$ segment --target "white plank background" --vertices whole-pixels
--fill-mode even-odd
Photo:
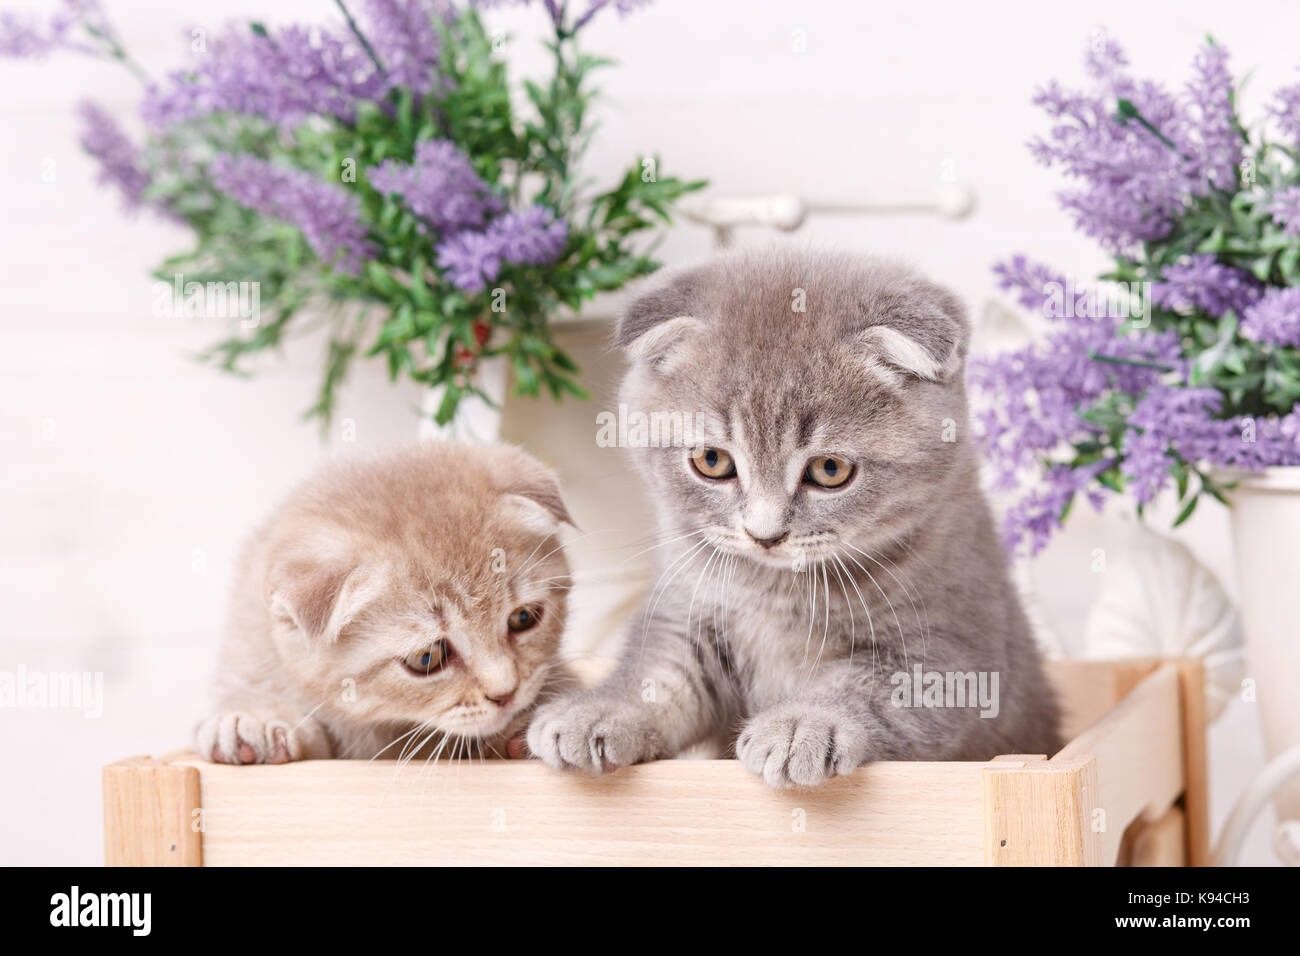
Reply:
[[[134,79],[111,66],[67,56],[44,64],[0,62],[0,646],[0,669],[96,670],[105,673],[106,707],[97,721],[64,711],[0,710],[5,773],[0,795],[0,863],[94,863],[100,859],[99,765],[126,755],[174,748],[202,712],[239,535],[325,453],[386,446],[414,435],[414,389],[390,387],[379,368],[359,369],[346,391],[341,416],[355,422],[356,444],[322,443],[296,417],[311,401],[321,343],[303,341],[252,384],[221,377],[185,357],[216,335],[203,321],[153,318],[148,269],[186,239],[177,229],[145,218],[124,221],[76,145],[73,105],[87,91],[124,114],[138,91]],[[710,177],[721,194],[797,191],[813,199],[859,201],[932,189],[946,163],[979,191],[979,210],[969,221],[863,216],[811,220],[801,235],[806,242],[902,254],[961,291],[977,307],[995,294],[988,263],[1022,249],[1082,275],[1102,261],[1095,248],[1072,233],[1051,198],[1057,177],[1033,164],[1022,144],[1045,123],[1028,102],[1033,86],[1053,76],[1078,81],[1082,46],[1097,25],[1113,24],[1140,71],[1181,83],[1198,39],[1208,30],[1231,48],[1238,71],[1256,69],[1243,101],[1256,116],[1264,92],[1295,78],[1300,14],[1280,0],[1256,3],[1246,12],[1206,0],[1163,5],[1098,0],[1088,4],[918,2],[882,5],[828,0],[661,0],[622,24],[608,15],[589,32],[589,46],[622,62],[606,75],[608,96],[590,167],[606,178],[637,154],[659,153],[667,171]],[[597,406],[511,408],[511,431],[561,466],[580,524],[630,538],[638,522],[615,518],[626,499],[621,464],[592,457],[592,424]],[[106,4],[139,60],[156,73],[180,61],[193,25],[215,32],[228,17],[268,17],[265,3],[110,1]],[[1085,514],[1040,564],[1051,623],[1072,642],[1097,583],[1086,564],[1105,522]],[[1237,703],[1211,732],[1215,827],[1261,757],[1253,710]],[[490,22],[514,34],[507,55],[523,72],[540,70],[540,10],[510,9],[493,13]],[[1231,560],[1224,516],[1207,507],[1182,534],[1231,587]],[[683,261],[708,252],[707,232],[683,225],[663,247],[668,260]],[[333,14],[326,0],[280,0],[273,19]],[[618,370],[596,347],[583,354],[602,396]],[[1272,863],[1261,825],[1247,858]],[[577,550],[582,567],[609,562],[588,543]],[[603,633],[574,634],[575,645],[593,645]],[[54,161],[54,182],[41,181],[46,160]]]

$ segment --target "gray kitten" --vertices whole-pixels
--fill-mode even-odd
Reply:
[[[813,785],[873,760],[983,760],[1001,753],[1054,753],[1059,745],[1057,707],[978,482],[977,459],[968,434],[963,372],[969,332],[963,306],[953,294],[900,266],[868,258],[771,251],[735,253],[659,279],[626,310],[615,336],[631,360],[620,398],[630,410],[697,426],[684,443],[648,442],[633,454],[657,501],[662,563],[658,585],[626,635],[618,668],[600,685],[541,707],[527,731],[530,750],[553,767],[600,772],[677,753],[694,743],[726,731],[742,764],[774,786]]]

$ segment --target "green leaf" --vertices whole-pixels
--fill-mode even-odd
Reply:
[[[461,396],[461,389],[453,383],[447,383],[441,400],[435,415],[435,420],[438,425],[446,425],[454,418]]]
[[[378,261],[372,260],[367,263],[366,274],[375,288],[386,295],[397,295],[402,292],[402,288],[393,277],[390,271],[382,266]]]
[[[705,184],[665,176],[657,157],[658,181],[642,182],[639,163],[594,183],[580,163],[595,126],[592,116],[598,93],[589,78],[609,61],[580,51],[574,38],[561,32],[548,46],[553,61],[531,81],[512,81],[475,9],[462,9],[453,22],[435,24],[443,36],[435,95],[397,89],[379,101],[360,103],[350,121],[316,115],[287,133],[255,116],[219,114],[172,125],[152,135],[145,145],[151,176],[148,200],[166,205],[194,229],[194,249],[167,258],[157,270],[163,280],[178,270],[194,281],[228,281],[233,275],[260,283],[264,319],[260,329],[218,341],[207,350],[206,359],[233,374],[245,374],[249,358],[281,347],[292,332],[307,331],[329,318],[328,353],[311,417],[327,420],[349,363],[359,354],[383,361],[390,377],[445,388],[443,420],[474,387],[457,363],[458,345],[478,354],[503,355],[511,362],[517,391],[561,397],[589,397],[577,379],[578,365],[551,341],[549,323],[559,308],[579,309],[597,293],[616,290],[658,268],[646,239],[671,219],[677,199]],[[377,192],[363,175],[344,186],[358,199],[365,227],[381,252],[354,277],[323,263],[295,227],[245,208],[214,189],[203,172],[214,152],[246,152],[335,181],[346,159],[362,171],[388,159],[411,162],[416,142],[442,137],[455,143],[509,209],[543,203],[569,220],[569,243],[556,263],[532,266],[504,264],[498,282],[508,290],[509,312],[491,313],[488,295],[461,293],[433,264],[438,236],[427,233],[402,197]],[[488,320],[496,333],[491,346],[480,351],[474,336],[475,321]],[[1294,384],[1286,369],[1278,366],[1268,386],[1275,392]],[[249,26],[255,36],[270,36],[259,21]]]
[[[1124,493],[1124,482],[1121,474],[1113,470],[1108,470],[1097,475],[1097,481],[1110,490],[1120,494]]]
[[[412,301],[421,309],[431,310],[436,307],[436,302],[430,291],[425,279],[426,265],[422,257],[418,256],[413,261],[411,269],[412,280],[410,290]]]
[[[514,373],[516,393],[524,395],[537,395],[539,383],[537,374],[523,354],[516,354],[513,358],[512,364]]]
[[[1176,528],[1185,522],[1195,510],[1200,499],[1199,495],[1195,495],[1186,502],[1175,519],[1172,526]]]

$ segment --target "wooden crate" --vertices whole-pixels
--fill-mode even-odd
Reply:
[[[392,761],[312,761],[276,766],[224,766],[199,761],[193,754],[127,760],[104,768],[105,855],[108,865],[754,864],[837,865],[1203,865],[1208,857],[1203,676],[1199,661],[1054,662],[1050,667],[1061,691],[1070,743],[1055,756],[1006,755],[987,762],[877,762],[811,791],[775,791],[732,760],[669,760],[632,767],[603,778],[557,773],[535,761],[494,761],[401,768]]]

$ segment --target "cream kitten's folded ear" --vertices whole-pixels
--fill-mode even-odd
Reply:
[[[575,525],[563,501],[557,476],[550,470],[532,460],[521,457],[519,467],[509,479],[498,486],[507,506],[519,520],[540,533],[549,534],[555,532],[561,524]]]
[[[333,642],[362,609],[382,593],[383,581],[379,569],[359,564],[339,540],[318,536],[294,542],[273,556],[267,578],[267,602],[272,615],[293,624],[310,638]]]

